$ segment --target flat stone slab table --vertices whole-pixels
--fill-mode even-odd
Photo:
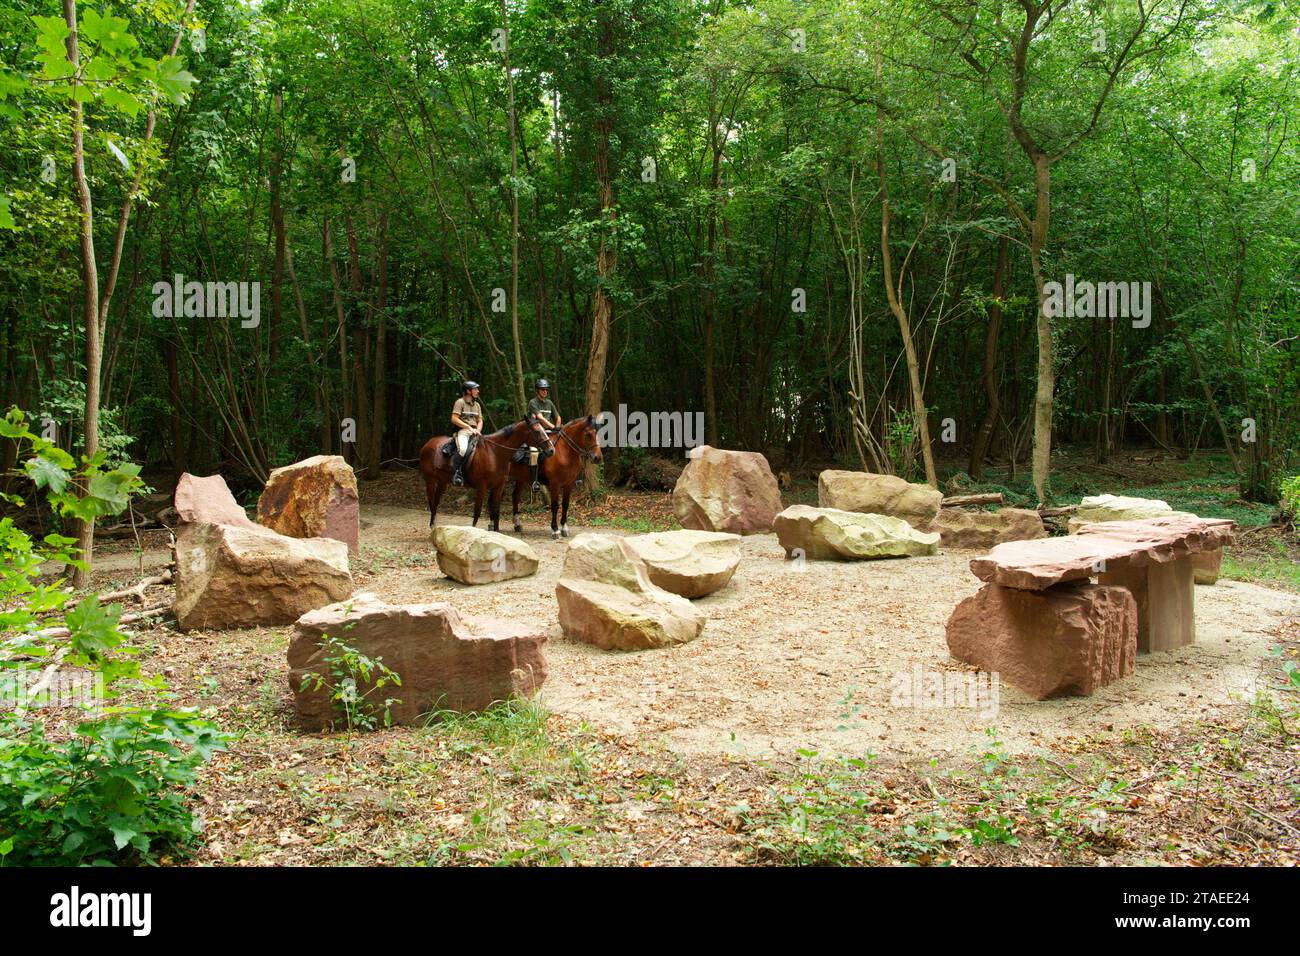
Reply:
[[[1138,608],[1138,653],[1165,651],[1194,642],[1193,554],[1215,550],[1232,543],[1235,523],[1226,519],[1207,519],[1176,513],[1167,517],[1088,524],[1070,536],[998,544],[985,556],[970,561],[971,572],[987,583],[1025,590],[1042,591],[1065,582],[1082,581],[1097,576],[1099,583],[1123,586],[1132,592]]]

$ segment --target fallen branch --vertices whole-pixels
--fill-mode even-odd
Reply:
[[[1071,505],[1054,508],[1041,508],[1037,510],[1040,517],[1053,517],[1071,514],[1078,509],[1079,505]]]
[[[139,612],[122,615],[119,620],[119,625],[126,625],[156,618],[171,612],[171,604],[146,609]],[[70,629],[66,627],[56,627],[38,631],[34,636],[38,638],[57,638],[70,637]]]
[[[173,583],[172,570],[168,568],[158,575],[146,577],[133,587],[122,590],[101,595],[100,599],[102,603],[132,598],[143,604],[145,600],[145,592],[149,587],[169,584]]]

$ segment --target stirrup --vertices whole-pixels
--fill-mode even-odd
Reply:
[[[455,486],[464,486],[464,480],[461,472],[458,468],[454,473],[452,481]]]

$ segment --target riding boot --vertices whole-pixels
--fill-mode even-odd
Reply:
[[[455,486],[464,486],[464,480],[462,468],[463,464],[463,458],[458,452],[453,452],[452,461],[454,471],[452,481]]]
[[[539,490],[540,486],[538,479],[538,464],[534,464],[530,466],[531,480],[531,491],[536,492]]]

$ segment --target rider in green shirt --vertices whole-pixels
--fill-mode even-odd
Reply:
[[[529,421],[536,421],[549,431],[556,431],[562,423],[558,410],[549,397],[549,381],[540,377],[535,383],[536,396],[530,400],[527,413]],[[538,490],[538,469],[539,449],[534,447],[530,449],[530,468],[533,491]]]

